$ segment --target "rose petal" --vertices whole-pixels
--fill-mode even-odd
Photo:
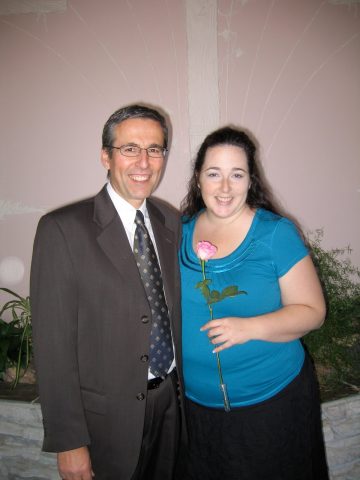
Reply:
[[[209,260],[211,258],[215,255],[217,251],[217,247],[210,242],[208,241],[199,241],[197,244],[196,248],[196,252],[199,259],[205,261]]]

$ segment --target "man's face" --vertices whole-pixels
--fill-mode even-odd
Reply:
[[[101,160],[105,168],[109,170],[110,174],[110,181],[112,186],[117,193],[134,207],[139,209],[145,198],[150,196],[157,186],[160,180],[164,163],[164,157],[153,158],[148,156],[146,150],[141,150],[140,154],[136,157],[123,156],[118,149],[111,149],[112,157],[104,150],[102,150]],[[130,144],[146,148],[153,146],[164,146],[164,136],[162,128],[160,124],[152,119],[138,118],[126,119],[115,127],[115,138],[112,146],[117,147]]]

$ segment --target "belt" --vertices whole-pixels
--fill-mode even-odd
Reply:
[[[162,382],[170,375],[174,375],[176,374],[176,370],[175,368],[165,377],[156,377],[149,380],[148,381],[147,390],[151,390],[159,388]]]
[[[156,377],[149,380],[148,381],[147,389],[150,390],[157,389],[165,379],[166,377],[164,378],[160,377]]]

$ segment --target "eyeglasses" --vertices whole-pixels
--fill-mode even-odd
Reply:
[[[153,158],[157,158],[165,156],[167,149],[163,147],[155,145],[147,148],[141,148],[140,146],[131,144],[126,144],[128,145],[123,145],[119,147],[112,146],[108,145],[104,145],[105,148],[110,148],[119,150],[122,155],[130,157],[136,157],[140,155],[142,150],[146,151],[148,156]]]

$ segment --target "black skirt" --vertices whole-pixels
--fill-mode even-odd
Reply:
[[[189,446],[181,462],[183,469],[178,478],[184,480],[328,480],[328,475],[322,429],[318,386],[311,361],[307,356],[300,373],[286,388],[270,399],[252,406],[236,408],[227,413],[222,410],[203,407],[187,399],[186,405],[189,434]]]

